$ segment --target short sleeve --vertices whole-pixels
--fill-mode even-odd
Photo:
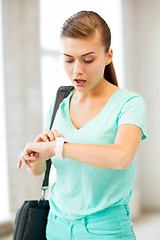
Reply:
[[[147,111],[145,102],[141,96],[139,95],[137,95],[127,100],[123,105],[120,112],[118,119],[118,126],[119,126],[123,124],[132,124],[138,126],[142,131],[142,136],[141,140],[142,140],[146,139],[147,135]]]
[[[52,116],[54,107],[55,106],[56,96],[55,96],[51,104],[47,115],[44,121],[43,122],[43,129],[49,130]]]

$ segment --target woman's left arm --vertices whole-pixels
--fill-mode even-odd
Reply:
[[[114,144],[108,145],[99,145],[87,144],[69,143],[65,143],[64,146],[63,151],[63,155],[65,158],[69,158],[75,160],[91,165],[97,167],[109,169],[124,169],[128,168],[132,161],[139,145],[141,140],[142,134],[142,130],[138,127],[135,125],[128,124],[124,124],[119,126],[118,130]]]
[[[130,124],[124,124],[119,126],[117,134],[115,140],[114,144],[108,145],[81,144],[77,143],[64,143],[63,150],[63,154],[64,158],[68,158],[88,164],[96,167],[110,169],[124,169],[128,168],[132,161],[139,145],[141,140],[142,134],[142,130],[138,126]],[[28,165],[34,162],[41,162],[45,161],[51,157],[55,155],[55,141],[50,142],[28,143],[21,156],[21,161],[27,162]],[[39,153],[36,155],[30,156],[31,153]]]

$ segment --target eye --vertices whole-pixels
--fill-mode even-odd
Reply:
[[[88,64],[93,62],[95,60],[91,59],[93,60],[84,60],[84,62]]]
[[[67,63],[72,63],[74,61],[72,60],[65,60],[67,59],[63,60]]]

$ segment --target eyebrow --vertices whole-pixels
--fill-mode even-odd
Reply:
[[[88,52],[88,53],[81,55],[83,56],[81,57],[91,54],[96,52]],[[70,55],[64,53],[64,55],[70,57],[74,57]]]

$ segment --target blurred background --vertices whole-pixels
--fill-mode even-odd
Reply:
[[[61,26],[66,19],[76,12],[83,10],[91,10],[95,11],[105,19],[111,29],[112,37],[112,46],[114,54],[113,62],[116,70],[119,86],[136,92],[142,95],[147,105],[148,113],[148,139],[142,142],[137,153],[137,172],[131,204],[130,203],[132,221],[134,222],[134,229],[138,240],[159,240],[160,238],[160,162],[159,158],[160,156],[158,144],[159,140],[159,129],[158,125],[160,117],[159,109],[160,99],[159,89],[160,85],[160,65],[159,61],[160,51],[160,29],[159,25],[160,21],[160,13],[159,15],[160,4],[160,0],[98,0],[83,0],[79,1],[69,0],[65,1],[61,0],[0,0],[0,149],[1,157],[0,180],[1,184],[0,197],[0,239],[7,240],[12,239],[12,234],[15,215],[17,210],[25,199],[39,199],[41,196],[41,187],[42,177],[34,177],[29,174],[25,168],[18,171],[16,167],[18,157],[27,142],[33,141],[38,134],[43,130],[43,123],[48,110],[58,87],[62,85],[70,85],[70,82],[63,69],[61,58],[59,34]],[[56,173],[53,167],[50,182],[51,185],[56,179]]]

